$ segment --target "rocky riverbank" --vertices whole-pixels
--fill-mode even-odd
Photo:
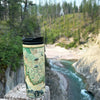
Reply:
[[[82,59],[77,60],[79,61],[75,63],[74,66],[77,72],[78,72],[86,78],[87,88],[87,90],[95,96],[95,100],[100,100],[100,34],[97,38],[97,39],[96,43],[95,43],[88,48],[86,53],[80,58]]]
[[[87,86],[87,90],[94,95],[96,100],[100,100],[100,58],[99,60],[100,56],[100,47],[96,45],[94,46],[91,47],[91,48],[87,50],[87,54],[86,52],[83,57],[79,60],[77,60],[79,61],[75,63],[74,66],[77,72],[84,76],[86,79]]]
[[[50,98],[51,96],[50,100],[67,100],[67,86],[68,84],[66,78],[61,74],[57,72],[51,70],[51,68],[49,64],[47,67],[46,65],[46,86],[47,84],[50,88],[50,94],[51,92]],[[55,62],[56,64],[56,61]]]

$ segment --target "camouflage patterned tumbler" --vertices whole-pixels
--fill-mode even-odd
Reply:
[[[43,38],[41,37],[39,38],[27,38],[23,39],[23,53],[24,63],[24,67],[25,79],[27,92],[27,96],[31,98],[37,98],[43,95],[45,91],[45,64],[44,53],[44,49]]]

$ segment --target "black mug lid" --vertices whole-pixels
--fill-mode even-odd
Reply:
[[[28,45],[34,45],[43,44],[43,37],[40,37],[36,38],[24,38],[23,40],[23,44]]]

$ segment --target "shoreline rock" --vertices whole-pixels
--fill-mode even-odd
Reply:
[[[61,87],[63,91],[64,89],[65,93],[68,87],[68,83],[67,80],[64,75],[58,72],[56,72],[59,78],[60,78],[59,82],[61,86]]]
[[[51,70],[51,67],[47,67],[46,65],[46,86],[47,84],[50,88],[51,98],[50,100],[68,100],[67,95],[67,90],[66,92],[67,87],[68,83],[67,85],[67,81],[65,77],[63,76],[65,75],[60,74],[62,73],[56,72]],[[57,60],[52,59],[54,60],[52,60],[55,65],[56,61]]]
[[[100,100],[100,58],[99,60],[100,56],[100,47],[97,45],[93,45],[95,46],[90,47],[81,59],[80,59],[74,64],[73,65],[77,72],[84,76],[86,78],[87,90],[93,94],[95,98],[95,100]]]

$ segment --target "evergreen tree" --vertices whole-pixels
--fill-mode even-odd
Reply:
[[[64,14],[68,14],[68,6],[67,2],[63,2],[63,8]]]
[[[81,6],[80,4],[79,9],[79,10],[81,14],[83,10],[82,9],[83,7],[81,2]]]
[[[83,0],[82,4],[83,6],[83,10],[82,8],[84,19],[85,21],[86,15],[86,0]]]
[[[58,3],[56,7],[56,15],[59,16],[60,16],[61,6],[60,8],[60,3]]]
[[[76,5],[76,1],[74,1],[74,8],[73,9],[76,14],[78,11],[78,7]]]

